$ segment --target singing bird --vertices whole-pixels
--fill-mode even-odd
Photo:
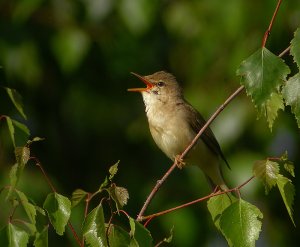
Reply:
[[[173,161],[183,152],[206,122],[199,112],[190,104],[186,101],[183,95],[183,91],[173,75],[164,71],[160,71],[151,75],[143,76],[133,73],[131,73],[137,77],[146,84],[146,88],[132,88],[127,90],[133,92],[141,92],[145,106],[145,110],[148,120],[150,131],[153,138],[158,147]],[[227,187],[224,181],[221,169],[221,162],[225,163],[229,166],[222,152],[219,144],[210,128],[207,128],[194,146],[187,155],[185,160],[179,164],[191,164],[199,166],[202,170],[210,183],[214,187],[218,186],[225,191]]]

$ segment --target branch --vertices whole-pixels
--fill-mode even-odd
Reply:
[[[262,41],[262,47],[265,47],[266,43],[271,31],[273,24],[278,12],[280,6],[282,2],[282,0],[278,0],[276,8],[274,12],[268,28],[265,33]]]
[[[182,154],[180,155],[179,160],[185,159],[184,158],[195,144],[203,133],[209,126],[214,120],[224,109],[244,88],[244,86],[241,86],[232,94],[229,97],[216,111],[209,119],[206,123],[201,129],[192,141],[186,148]],[[142,208],[137,217],[137,220],[140,221],[143,215],[154,196],[168,177],[177,166],[178,159],[176,159],[173,164],[161,179],[162,180],[158,180],[155,186],[147,198]]]
[[[189,202],[172,208],[156,213],[146,216],[142,216],[140,220],[142,221],[144,220],[148,220],[146,223],[148,224],[153,218],[169,213],[177,210],[183,208],[187,207],[192,205],[209,199],[216,196],[232,192],[237,191],[239,192],[240,189],[251,181],[254,177],[255,176],[250,177],[250,178],[240,185],[234,188],[223,191],[219,190],[216,192],[214,192],[206,196]]]

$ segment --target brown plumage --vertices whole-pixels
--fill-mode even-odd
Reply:
[[[158,146],[170,159],[174,160],[176,156],[181,154],[193,139],[206,122],[199,112],[190,105],[184,98],[182,90],[175,78],[172,74],[162,71],[147,76],[143,76],[133,73],[148,86],[145,88],[137,88],[129,89],[129,91],[134,91],[141,92],[145,105],[145,109],[149,124],[150,131],[155,142]],[[213,185],[219,185],[224,191],[227,187],[224,181],[220,167],[221,160],[228,164],[222,152],[219,144],[210,128],[207,128],[202,135],[196,144],[188,154],[185,160],[186,164],[191,164],[199,166]]]

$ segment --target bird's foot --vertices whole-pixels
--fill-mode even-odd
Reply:
[[[175,158],[176,163],[178,168],[181,169],[186,165],[186,164],[181,157],[181,155],[176,155]]]

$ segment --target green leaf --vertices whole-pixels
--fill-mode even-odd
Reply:
[[[169,237],[164,238],[163,241],[163,242],[167,243],[171,243],[173,239],[173,234],[174,226],[173,226],[170,231],[170,233]]]
[[[291,174],[291,176],[295,177],[294,166],[294,164],[292,162],[288,161],[284,163],[284,166],[285,170]]]
[[[291,42],[291,53],[293,56],[295,62],[297,63],[299,69],[300,67],[300,28],[299,28],[295,31],[293,40]]]
[[[17,163],[15,164],[11,167],[9,174],[10,182],[11,187],[15,187],[20,177],[20,174],[21,172],[19,168],[19,166]]]
[[[106,176],[105,179],[100,186],[98,190],[98,192],[100,192],[109,184],[109,180]]]
[[[72,206],[72,208],[73,208],[78,205],[81,201],[87,197],[88,193],[85,191],[81,189],[76,189],[72,194],[71,202]]]
[[[208,200],[207,205],[209,211],[212,217],[214,223],[216,227],[220,230],[220,224],[219,226],[220,218],[225,209],[230,206],[233,202],[237,200],[237,199],[232,196],[230,198],[229,194],[223,194],[216,196],[212,197]]]
[[[269,124],[269,127],[272,132],[272,130],[273,124],[278,115],[278,110],[284,110],[284,106],[283,99],[282,95],[277,93],[272,93],[270,99],[267,100],[265,106],[265,115]]]
[[[228,206],[224,211],[220,218],[220,227],[223,234],[228,242],[229,246],[250,247],[255,247],[255,241],[258,239],[261,228],[262,223],[259,219],[263,218],[261,211],[255,206],[241,199]]]
[[[35,236],[34,245],[36,247],[48,247],[48,226],[45,226],[43,230],[41,232],[37,232]]]
[[[118,210],[123,207],[123,206],[127,204],[129,198],[129,194],[126,188],[122,187],[119,187],[114,184],[112,184],[112,185],[109,189],[109,193],[112,199],[115,201],[117,209]]]
[[[28,161],[30,157],[30,149],[28,147],[24,146],[25,147],[17,147],[15,148],[15,152],[16,160],[19,165],[24,167],[24,166]]]
[[[23,206],[24,210],[25,211],[30,222],[35,225],[36,221],[35,219],[36,215],[36,209],[34,205],[30,203],[29,202],[25,194],[22,192],[18,190],[15,190],[16,193],[19,198],[20,204]]]
[[[291,110],[295,116],[299,129],[300,127],[300,73],[299,73],[294,76],[290,78],[289,79],[284,87],[283,86],[282,93],[284,98],[287,105],[291,106]]]
[[[46,139],[44,138],[39,137],[35,137],[31,140],[29,140],[28,139],[27,144],[30,145],[34,142],[44,141]]]
[[[275,186],[277,182],[277,177],[279,173],[279,167],[278,163],[268,160],[260,160],[255,162],[253,168],[253,172],[254,176],[258,178],[264,183],[265,189],[265,193],[267,194],[273,186]]]
[[[10,117],[6,116],[6,118],[5,118],[7,123],[9,132],[10,134],[11,140],[13,144],[14,148],[16,146],[15,141],[15,131],[14,126]]]
[[[83,228],[82,231],[85,241],[89,246],[94,247],[107,247],[106,231],[103,210],[102,205],[100,204],[89,213],[86,218],[83,224]]]
[[[129,233],[122,228],[116,225],[110,225],[108,233],[109,246],[112,247],[128,247],[130,242],[130,238]]]
[[[130,234],[132,238],[130,244],[130,246],[151,247],[153,246],[153,240],[150,233],[148,229],[146,229],[143,225],[131,218],[129,220],[131,229]]]
[[[14,105],[18,111],[24,119],[28,119],[27,118],[23,110],[23,106],[21,97],[19,93],[14,89],[12,89],[5,87],[6,91]]]
[[[30,134],[30,132],[26,125],[23,125],[25,124],[19,122],[15,120],[12,120],[12,122],[14,125],[15,129],[19,129],[21,133],[22,131],[24,135],[28,138]]]
[[[71,204],[70,200],[66,197],[59,194],[55,192],[56,193],[49,193],[43,205],[44,208],[47,212],[51,223],[59,235],[63,235],[66,226],[70,217],[71,211]]]
[[[295,225],[295,223],[293,217],[293,210],[292,208],[294,200],[295,194],[295,190],[294,186],[290,180],[280,174],[279,176],[278,174],[277,185],[278,187],[284,202],[287,209],[289,215],[294,225]]]
[[[109,174],[110,172],[109,180],[111,181],[116,174],[117,174],[118,170],[118,166],[120,161],[116,161],[118,162],[116,163],[112,166],[109,168]]]
[[[288,66],[284,62],[283,60],[272,53],[264,47],[257,51],[247,59],[243,61],[237,71],[237,75],[241,76],[241,84],[245,86],[248,95],[250,95],[254,103],[257,108],[259,113],[264,113],[267,111],[266,106],[267,102],[271,97],[272,93],[277,93],[278,89],[282,85],[290,71]]]
[[[26,231],[10,223],[8,223],[8,225],[1,229],[0,234],[0,246],[11,247],[26,247],[28,243],[29,237],[29,236]]]

